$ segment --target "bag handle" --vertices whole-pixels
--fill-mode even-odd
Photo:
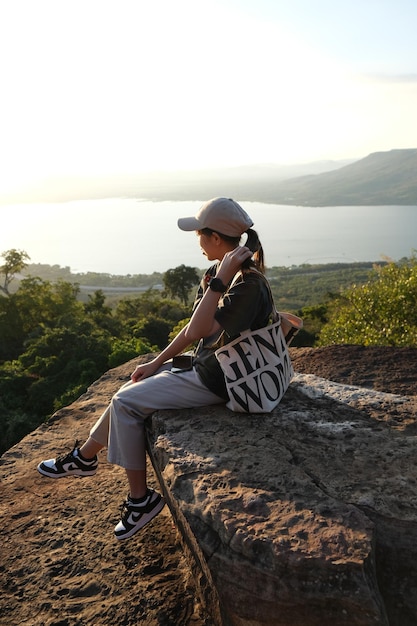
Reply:
[[[287,345],[289,345],[295,336],[303,326],[303,320],[299,317],[290,313],[277,311],[270,284],[265,275],[256,268],[252,267],[245,271],[250,271],[255,272],[260,275],[266,285],[267,286],[271,302],[272,308],[271,316],[274,323],[281,321],[281,326]],[[243,270],[240,270],[233,279],[230,287],[237,281],[240,274],[243,274]]]
[[[254,272],[258,274],[262,279],[266,285],[268,290],[272,308],[271,316],[274,323],[279,321],[281,315],[277,310],[269,282],[265,275],[255,267],[251,267],[246,270],[241,270],[235,275],[229,288],[231,288],[234,283],[237,282],[239,276],[244,275],[244,271],[249,272]]]

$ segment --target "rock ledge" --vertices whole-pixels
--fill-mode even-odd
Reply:
[[[412,582],[417,576],[416,519],[417,491],[413,421],[395,427],[384,422],[384,407],[388,405],[415,406],[412,398],[334,383],[311,375],[297,374],[281,404],[273,414],[264,416],[234,414],[221,406],[181,411],[165,411],[154,414],[148,433],[154,463],[174,513],[181,510],[183,531],[203,554],[220,600],[223,623],[244,626],[264,625],[289,626],[415,625],[417,621],[417,595]],[[201,564],[201,553],[195,556]]]

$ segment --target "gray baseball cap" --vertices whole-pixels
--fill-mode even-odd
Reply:
[[[201,206],[195,217],[187,217],[178,219],[178,225],[181,230],[188,231],[192,231],[201,230],[207,228],[228,236],[235,237],[239,237],[251,227],[253,226],[253,222],[250,217],[238,203],[231,199],[219,197],[210,200]]]

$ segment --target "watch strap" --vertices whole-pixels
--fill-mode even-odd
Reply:
[[[212,290],[219,293],[224,293],[226,292],[228,287],[218,278],[216,277],[212,277],[208,284],[211,290]]]

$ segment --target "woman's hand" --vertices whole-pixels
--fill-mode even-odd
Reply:
[[[253,253],[250,249],[245,246],[238,246],[225,254],[219,265],[216,275],[225,284],[229,283],[240,269],[244,261],[252,257]]]
[[[131,375],[131,380],[134,382],[138,382],[147,378],[153,375],[159,368],[159,364],[154,360],[147,363],[141,364],[136,367],[134,371]]]

